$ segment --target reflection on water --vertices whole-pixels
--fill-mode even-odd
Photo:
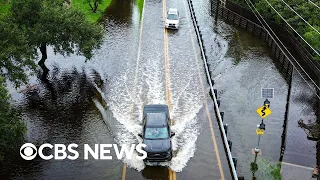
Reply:
[[[110,5],[106,10],[105,13],[105,17],[102,19],[105,19],[107,15],[109,21],[111,21],[115,23],[115,25],[130,24],[132,19],[133,8],[134,2],[133,0],[113,0]],[[104,21],[104,23],[108,23],[106,22]]]
[[[87,112],[82,112],[92,103],[91,99],[96,93],[95,87],[90,79],[91,79],[98,83],[102,80],[99,74],[94,71],[88,76],[84,70],[80,71],[80,72],[76,69],[74,69],[69,72],[63,72],[60,76],[58,67],[54,67],[51,76],[48,81],[43,81],[38,85],[37,90],[27,91],[25,94],[25,104],[29,110],[33,110],[47,112],[48,116],[51,116],[51,114],[55,117],[70,117],[68,116],[77,110],[84,113],[76,113],[82,115]],[[68,111],[70,112],[67,114],[61,114],[61,110]]]
[[[147,179],[158,180],[165,180],[169,179],[168,177],[169,173],[168,168],[164,167],[160,167],[146,166],[142,172],[143,177]]]
[[[74,143],[79,144],[79,155],[82,151],[83,144],[88,144],[115,143],[113,137],[101,116],[92,99],[97,99],[103,105],[101,95],[97,90],[102,89],[109,82],[99,76],[108,77],[113,77],[118,75],[119,71],[126,69],[132,57],[136,57],[135,47],[139,25],[139,18],[137,9],[133,4],[133,0],[113,0],[106,12],[104,24],[107,31],[107,38],[101,50],[98,50],[92,60],[84,64],[84,58],[74,55],[67,57],[60,55],[55,55],[49,46],[48,54],[51,58],[45,63],[50,70],[48,80],[40,81],[40,72],[37,77],[32,75],[30,82],[31,86],[24,89],[19,93],[14,90],[10,90],[16,100],[18,100],[17,106],[23,112],[23,118],[27,125],[28,131],[26,135],[26,141],[38,145],[45,143],[52,143],[66,144]],[[7,162],[5,168],[1,167],[0,179],[16,178],[29,179],[71,179],[75,178],[80,179],[120,179],[123,165],[121,161],[81,160],[81,158],[74,161],[67,160],[59,161],[51,160],[47,161],[37,158],[32,161],[26,161],[21,159],[18,152],[14,152],[12,162]],[[108,118],[112,119],[112,114],[109,110]],[[131,47],[132,51],[128,52]]]
[[[50,66],[51,71],[48,82],[41,82],[31,90],[26,92],[23,100],[19,107],[28,126],[27,141],[37,144],[41,144],[45,142],[70,144],[71,143],[113,143],[113,138],[110,134],[92,100],[94,98],[102,100],[97,91],[100,87],[109,99],[108,103],[113,103],[114,112],[111,105],[107,110],[106,118],[127,117],[123,111],[131,109],[126,106],[131,104],[133,85],[132,78],[134,77],[139,25],[139,17],[134,10],[133,0],[113,0],[110,6],[106,11],[106,19],[103,23],[108,32],[106,42],[90,63],[84,65],[80,62],[78,57],[65,58],[61,56],[54,56],[55,60],[59,66]],[[212,34],[211,19],[205,11],[209,6],[203,1],[199,1],[195,6],[197,16],[203,32],[211,69],[216,77],[216,87],[219,92],[218,96],[222,101],[221,108],[225,113],[226,122],[231,124],[229,136],[233,141],[233,155],[239,157],[238,169],[244,173],[249,169],[247,165],[251,159],[251,149],[256,143],[255,132],[257,116],[253,110],[261,105],[260,94],[260,86],[271,86],[276,88],[277,99],[272,102],[274,110],[267,125],[268,129],[263,140],[263,155],[270,156],[274,159],[278,159],[280,139],[285,103],[286,94],[281,93],[287,90],[286,83],[277,72],[270,59],[259,45],[247,50],[248,44],[257,44],[251,41],[248,35],[221,22]],[[193,59],[189,58],[190,46],[182,44],[184,36],[178,36],[180,33],[169,33],[169,43],[176,43],[177,49],[170,51],[170,57],[180,57],[170,62],[175,69],[171,75],[174,106],[179,108],[174,109],[176,123],[174,129],[181,138],[173,144],[173,148],[181,150],[173,162],[176,168],[181,169],[186,166],[188,161],[195,152],[195,142],[199,142],[198,138],[198,131],[196,123],[200,121],[197,114],[202,107],[201,94],[200,88],[194,78],[199,78],[195,68],[189,68],[189,64],[193,64]],[[45,161],[38,159],[30,162],[22,160],[16,156],[5,168],[1,168],[1,180],[9,177],[31,179],[64,179],[71,178],[94,179],[120,179],[123,163],[119,161],[62,161]],[[146,28],[143,47],[149,51],[143,51],[139,71],[143,74],[139,80],[142,85],[137,92],[150,101],[157,97],[164,100],[161,87],[162,79],[157,78],[162,76],[163,58],[159,49],[163,47],[162,41],[163,33],[162,24],[155,20],[156,15],[161,20],[161,2],[155,5],[148,1],[151,8],[145,18],[146,25],[155,24]],[[146,166],[141,173],[145,179],[168,179],[168,168]],[[227,57],[226,53],[232,44],[237,44],[233,52],[240,55],[241,60],[234,64],[234,59]],[[227,40],[228,33],[232,34],[239,31],[239,36],[234,36],[233,43]],[[205,176],[207,172],[195,167],[191,172],[195,175],[200,172]],[[128,140],[128,136],[119,130],[120,139]],[[106,73],[109,81],[101,80],[100,75]],[[135,129],[134,123],[127,122],[127,127]],[[159,55],[155,55],[150,49],[159,51]],[[210,152],[206,152],[201,158],[205,159]],[[211,138],[202,136],[205,143],[209,144],[206,138]],[[123,96],[122,91],[127,91],[128,96]],[[71,67],[87,67],[81,70]],[[91,67],[100,71],[91,71]],[[185,67],[185,72],[178,71]],[[184,33],[183,28],[178,32]],[[156,39],[155,34],[161,38]],[[119,101],[119,96],[124,97]],[[191,164],[201,163],[200,161]],[[157,31],[153,31],[155,26]],[[185,59],[181,58],[185,54]]]
[[[68,144],[73,143],[80,144],[92,142],[92,138],[97,138],[91,136],[87,129],[89,124],[95,121],[93,117],[97,114],[91,99],[97,95],[96,89],[92,82],[100,82],[101,80],[98,74],[93,71],[88,75],[84,70],[80,71],[74,69],[70,71],[60,72],[59,67],[54,67],[50,74],[48,81],[40,81],[38,85],[24,91],[24,101],[17,107],[23,112],[23,118],[27,124],[28,130],[26,137],[26,141],[34,144],[38,146],[44,143],[56,144],[54,143]],[[51,167],[59,166],[59,161],[44,161],[38,157],[32,161],[26,161],[19,157],[19,151],[12,153],[11,161],[6,162],[6,166],[1,168],[1,179],[6,179],[10,177],[32,177],[37,178],[38,176],[43,177],[40,172],[44,171],[50,174],[54,174],[58,176],[68,172],[58,173],[56,168],[51,169]],[[68,161],[63,164],[63,168],[74,162]],[[104,126],[99,127],[104,129]],[[94,128],[92,129],[99,130]]]
[[[253,158],[251,151],[256,145],[257,137],[255,133],[256,125],[260,122],[255,110],[264,103],[260,93],[262,88],[274,88],[275,92],[274,97],[271,101],[271,106],[272,114],[265,119],[266,128],[265,135],[261,138],[260,149],[262,149],[261,157],[270,159],[274,162],[278,161],[280,154],[281,137],[288,89],[288,84],[279,71],[275,60],[271,59],[270,48],[266,48],[266,43],[241,29],[228,24],[219,19],[215,25],[210,9],[210,0],[205,1],[197,1],[194,5],[201,32],[203,33],[203,37],[210,66],[215,83],[215,87],[218,91],[218,98],[222,101],[220,110],[225,112],[225,121],[229,126],[229,131],[228,138],[233,141],[232,154],[238,158],[237,173],[247,178],[252,178],[249,168]],[[293,151],[291,162],[294,158],[296,164],[309,166],[310,156],[314,158],[312,151],[314,150],[308,141],[301,137],[305,137],[298,128],[296,122],[299,116],[307,118],[314,118],[314,113],[312,99],[310,96],[311,89],[304,85],[295,85],[292,95],[295,102],[290,103],[290,112],[289,124],[288,135],[287,148],[287,152]],[[300,92],[303,100],[303,104],[297,99]],[[303,153],[295,154],[295,152],[305,152]],[[262,171],[260,167],[257,174]],[[263,174],[258,177],[263,179]]]
[[[290,163],[297,164],[309,167],[313,167],[316,162],[315,154],[316,148],[315,150],[316,143],[307,139],[307,135],[305,133],[302,129],[298,127],[298,122],[301,118],[306,123],[314,123],[316,120],[316,100],[317,98],[313,92],[308,86],[306,82],[301,78],[297,71],[293,71],[293,76],[291,88],[291,97],[290,101],[288,122],[287,126],[286,147],[284,154],[283,161]]]

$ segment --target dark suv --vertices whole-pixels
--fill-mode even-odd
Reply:
[[[170,161],[172,158],[172,146],[171,139],[176,133],[171,132],[170,125],[170,119],[169,110],[167,105],[145,105],[143,113],[143,133],[138,135],[143,139],[143,143],[147,145],[144,150],[147,152],[147,158],[143,161],[152,162],[161,162]]]

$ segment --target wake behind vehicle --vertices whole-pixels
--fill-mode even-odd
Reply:
[[[165,25],[165,28],[170,29],[179,29],[179,11],[175,8],[169,8],[168,12],[167,13]]]
[[[143,139],[143,144],[147,145],[144,150],[147,152],[147,158],[143,160],[146,162],[161,162],[170,161],[172,158],[172,146],[171,139],[176,133],[171,132],[170,125],[170,117],[169,110],[167,105],[162,105],[145,105],[143,113],[143,133],[138,135]]]

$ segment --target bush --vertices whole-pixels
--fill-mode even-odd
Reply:
[[[0,161],[4,160],[5,156],[8,152],[12,151],[19,147],[23,141],[25,132],[26,132],[26,127],[18,113],[14,111],[9,102],[11,98],[6,88],[5,87],[3,78],[0,75]]]

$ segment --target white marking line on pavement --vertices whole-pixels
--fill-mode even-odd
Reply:
[[[195,62],[197,66],[199,79],[203,94],[204,98],[204,102],[207,116],[208,116],[208,120],[211,133],[211,136],[214,148],[215,153],[217,158],[219,170],[221,177],[222,180],[226,179],[225,178],[224,173],[222,168],[222,164],[220,158],[217,142],[214,131],[211,117],[209,111],[207,100],[207,96],[205,92],[204,85],[203,81],[202,80],[201,73],[199,65],[199,59],[198,59],[195,47],[195,44],[192,37],[191,28],[192,28],[189,17],[187,13],[187,9],[186,4],[183,0],[186,15],[189,27],[189,33],[193,49],[195,58]]]
[[[314,168],[300,165],[296,164],[295,164],[284,162],[281,163],[285,165],[292,166],[302,168],[312,170],[314,170]]]

